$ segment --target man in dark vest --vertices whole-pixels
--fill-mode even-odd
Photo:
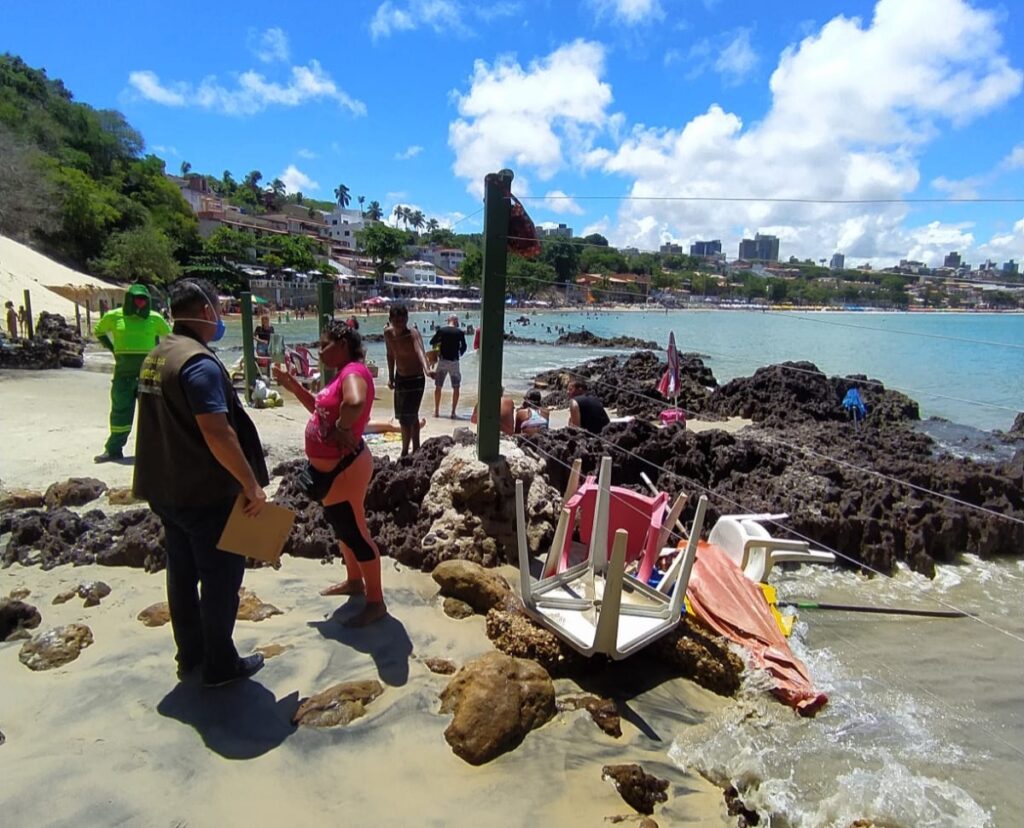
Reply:
[[[581,379],[576,378],[570,381],[567,388],[567,392],[570,398],[569,415],[569,425],[577,427],[598,434],[609,424],[610,420],[601,400],[589,393],[586,383]]]
[[[250,676],[263,666],[263,656],[255,654],[240,659],[232,638],[245,562],[241,556],[218,550],[216,546],[238,494],[245,495],[245,511],[254,517],[264,506],[268,477],[258,433],[242,407],[224,367],[207,345],[221,338],[224,330],[213,286],[201,279],[178,280],[169,291],[174,324],[173,329],[145,359],[140,373],[138,430],[133,490],[161,518],[166,535],[168,601],[177,655],[179,679],[201,666],[205,685],[217,686]]]

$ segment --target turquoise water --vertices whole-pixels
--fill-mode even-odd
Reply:
[[[679,350],[703,353],[719,382],[752,374],[758,367],[784,361],[809,360],[829,375],[865,374],[918,400],[923,417],[935,416],[989,430],[1010,428],[1016,413],[1024,409],[1024,314],[950,314],[705,311],[561,313],[532,312],[527,326],[511,323],[521,312],[512,309],[506,313],[506,326],[518,335],[553,342],[560,327],[570,330],[586,329],[601,336],[629,335],[667,345],[669,332],[674,331]],[[536,372],[572,365],[614,350],[546,345],[505,345],[504,360],[506,386],[521,389]],[[288,343],[311,342],[317,339],[316,319],[272,322]],[[477,358],[470,352],[463,363],[464,386],[472,396],[476,387]],[[379,333],[387,322],[384,314],[360,319],[362,333]],[[228,350],[240,349],[240,322],[231,320],[223,345]],[[427,335],[430,323],[443,324],[443,318],[433,313],[415,313],[410,318]],[[383,343],[368,343],[368,357],[385,365]],[[478,323],[479,313],[463,314],[462,322]]]

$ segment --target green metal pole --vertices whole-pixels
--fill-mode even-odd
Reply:
[[[500,413],[502,378],[504,321],[507,256],[507,244],[511,183],[515,175],[508,169],[485,176],[485,191],[483,271],[481,294],[481,340],[479,361],[477,450],[479,460],[490,463],[499,459]]]
[[[247,402],[251,402],[253,385],[256,379],[257,367],[255,359],[252,296],[251,292],[246,291],[241,293],[241,309],[244,380],[245,384],[244,395]]]
[[[328,280],[323,280],[318,283],[318,317],[319,323],[318,330],[321,335],[332,320],[334,315],[334,283]],[[320,365],[321,381],[324,386],[334,378],[334,371],[327,368],[321,361]]]
[[[31,303],[30,291],[26,288],[24,291],[24,305],[26,312],[28,338],[30,339],[34,337],[34,321]]]

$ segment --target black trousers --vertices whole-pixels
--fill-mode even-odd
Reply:
[[[244,557],[218,550],[216,546],[234,503],[233,498],[202,507],[171,507],[151,503],[151,508],[161,519],[165,529],[167,557],[166,584],[171,621],[179,664],[188,669],[202,664],[205,680],[215,680],[231,676],[237,668],[238,654],[232,639],[239,602],[239,589],[243,579],[245,562]]]

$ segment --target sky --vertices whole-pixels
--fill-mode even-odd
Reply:
[[[79,101],[120,110],[173,172],[186,160],[197,171],[242,177],[252,168],[283,180],[290,190],[330,200],[338,183],[391,212],[396,205],[413,207],[462,233],[481,231],[483,176],[506,166],[515,172],[514,190],[538,225],[565,222],[579,235],[600,232],[616,245],[656,250],[663,242],[721,238],[725,252],[735,257],[739,239],[759,232],[779,235],[781,256],[820,259],[842,251],[850,264],[890,265],[903,257],[940,265],[945,253],[958,249],[969,262],[1024,260],[1024,62],[1012,45],[1024,40],[1024,3],[987,0],[775,0],[491,0],[357,0],[229,3],[155,0],[29,3],[0,0],[0,48],[63,80]],[[982,203],[922,203],[922,199],[989,199]]]

